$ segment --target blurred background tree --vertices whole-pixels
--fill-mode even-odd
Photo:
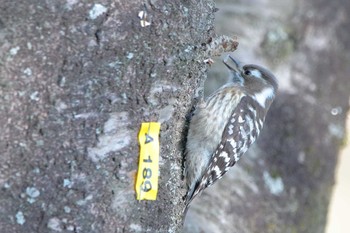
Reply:
[[[339,0],[330,2],[317,0],[303,1],[291,1],[239,0],[233,1],[217,0],[216,7],[220,10],[216,13],[215,26],[216,33],[237,37],[240,44],[238,49],[233,55],[243,62],[261,64],[272,69],[280,83],[279,93],[269,113],[261,136],[257,142],[223,179],[208,189],[192,204],[185,222],[185,232],[230,232],[249,233],[254,232],[315,233],[324,232],[327,220],[328,207],[334,183],[335,167],[340,149],[344,146],[346,115],[349,107],[350,81],[350,28],[345,25],[350,25],[350,2]],[[226,80],[227,71],[221,63],[219,58],[210,71],[206,86],[206,96]]]

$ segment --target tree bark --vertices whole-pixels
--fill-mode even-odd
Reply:
[[[214,14],[216,10],[212,1],[177,0],[173,1],[102,1],[98,2],[60,1],[17,1],[3,0],[0,6],[0,123],[0,228],[2,232],[181,232],[184,189],[182,178],[182,165],[188,115],[193,105],[192,100],[206,77],[207,66],[204,62],[210,55],[208,43],[214,38]],[[257,143],[223,179],[203,193],[191,206],[185,230],[191,232],[322,232],[324,228],[337,154],[342,142],[350,88],[348,79],[349,43],[349,5],[335,0],[325,7],[325,2],[313,0],[312,4],[299,2],[294,8],[288,6],[281,11],[286,16],[282,30],[287,36],[271,42],[269,35],[280,35],[273,20],[264,21],[253,13],[247,17],[236,11],[235,18],[225,15],[224,20],[238,33],[246,36],[238,38],[252,50],[242,50],[249,57],[255,49],[264,55],[270,68],[289,75],[278,77],[281,83],[287,82],[272,107],[262,134]],[[139,152],[137,137],[141,122],[161,121],[159,190],[157,201],[136,201],[134,188]],[[255,0],[255,5],[250,5],[248,13],[256,7],[261,14],[271,14]],[[249,28],[254,23],[261,29],[256,35]],[[261,27],[261,21],[270,28]],[[332,20],[328,15],[337,15]]]
[[[0,5],[0,48],[1,54],[0,87],[1,103],[0,122],[2,126],[0,145],[1,154],[0,161],[0,230],[4,232],[179,232],[182,226],[183,196],[182,165],[186,124],[186,115],[190,111],[195,91],[206,76],[207,65],[202,62],[206,57],[206,45],[214,35],[213,28],[214,5],[212,1],[156,1],[103,1],[97,2],[65,1],[16,1],[4,0]],[[160,145],[160,168],[158,197],[156,201],[136,201],[134,187],[139,151],[137,136],[141,123],[150,121],[161,122]]]

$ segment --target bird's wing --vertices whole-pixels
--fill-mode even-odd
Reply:
[[[255,139],[260,130],[258,125],[254,123],[256,116],[256,112],[250,103],[251,97],[243,96],[237,106],[232,113],[230,118],[223,132],[221,141],[217,147],[210,160],[209,165],[206,169],[201,179],[196,184],[192,193],[188,193],[186,200],[187,205],[202,191],[224,175],[228,170],[231,167],[238,161],[241,155],[245,152]]]

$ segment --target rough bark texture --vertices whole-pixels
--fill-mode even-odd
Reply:
[[[205,45],[213,35],[214,6],[212,1],[156,1],[73,1],[18,1],[2,0],[0,6],[0,127],[0,228],[2,232],[179,232],[182,226],[183,197],[184,193],[181,177],[186,115],[190,110],[195,91],[205,77],[206,66],[202,61],[206,58]],[[138,162],[138,150],[137,135],[141,122],[162,121],[160,140],[161,146],[159,194],[157,201],[135,201],[134,180]],[[146,20],[151,26],[142,27],[138,15],[140,11],[147,11]]]
[[[350,5],[348,1],[322,1],[316,0],[306,1],[245,1],[218,1],[217,25],[218,33],[237,34],[240,45],[235,56],[240,57],[242,61],[264,64],[273,70],[280,82],[281,86],[279,93],[269,113],[261,136],[256,144],[226,176],[195,201],[189,211],[185,225],[186,232],[223,232],[249,233],[254,232],[317,233],[324,232],[328,205],[334,179],[334,171],[338,153],[344,136],[346,114],[349,107],[350,39],[350,29],[346,25],[350,24]]]

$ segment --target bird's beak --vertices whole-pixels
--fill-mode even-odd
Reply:
[[[241,74],[242,69],[243,71],[243,65],[242,67],[241,63],[236,60],[230,55],[228,55],[223,61],[223,62],[230,71],[231,75],[230,75],[232,82],[238,84],[243,85],[244,83],[244,79]],[[228,60],[230,59],[231,61]]]
[[[229,70],[230,70],[236,73],[239,73],[242,68],[239,62],[236,60],[230,55],[228,55],[223,61],[223,62]],[[233,66],[229,65],[228,63],[228,59],[229,59],[233,62]]]

